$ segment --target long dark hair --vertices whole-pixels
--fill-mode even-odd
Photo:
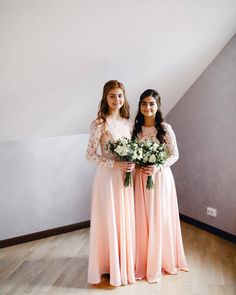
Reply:
[[[119,88],[122,90],[124,97],[124,103],[122,107],[120,108],[119,113],[120,111],[120,116],[127,119],[130,117],[129,106],[128,102],[126,98],[125,89],[123,83],[120,82],[116,80],[111,80],[107,82],[106,82],[103,88],[103,93],[102,98],[99,105],[99,110],[98,112],[96,121],[100,123],[105,123],[106,121],[106,119],[109,113],[109,107],[107,101],[107,96],[110,90],[114,89]]]
[[[147,89],[141,94],[139,102],[139,108],[137,114],[135,118],[135,122],[133,131],[132,135],[132,139],[135,139],[142,131],[142,127],[144,124],[144,116],[141,112],[140,107],[141,109],[141,104],[144,98],[149,97],[147,96],[152,96],[156,101],[158,108],[155,118],[155,126],[157,130],[156,138],[158,139],[160,143],[164,143],[165,142],[164,137],[166,132],[165,131],[161,123],[164,121],[162,113],[160,108],[161,106],[161,98],[159,94],[156,90],[151,89]]]

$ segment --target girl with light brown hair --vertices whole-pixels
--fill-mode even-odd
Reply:
[[[92,193],[91,214],[90,239],[88,277],[89,284],[97,284],[101,282],[101,276],[108,273],[110,277],[110,284],[114,286],[126,285],[135,281],[134,268],[135,234],[134,205],[133,187],[124,187],[124,176],[125,172],[134,170],[134,164],[130,162],[120,162],[114,159],[114,156],[105,148],[109,141],[113,142],[122,137],[131,138],[131,125],[129,121],[129,105],[125,95],[125,89],[122,83],[116,80],[111,80],[104,85],[102,98],[100,104],[97,118],[92,122],[90,130],[90,136],[87,151],[87,159],[98,164],[95,174]],[[98,154],[97,149],[100,144],[101,154]]]

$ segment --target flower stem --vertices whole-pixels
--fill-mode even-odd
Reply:
[[[130,172],[126,172],[125,179],[124,183],[125,187],[132,186],[132,173]]]
[[[146,188],[147,189],[149,190],[154,188],[154,184],[153,180],[152,175],[150,175],[147,177]]]

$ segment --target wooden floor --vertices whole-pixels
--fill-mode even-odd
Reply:
[[[88,284],[86,280],[87,274],[89,237],[89,229],[84,229],[61,235],[6,248],[0,250],[0,294],[71,294],[113,294],[132,295],[136,294],[175,295],[236,295],[236,245],[190,225],[182,222],[182,230],[187,260],[190,272],[180,272],[176,275],[164,275],[160,284],[150,284],[145,280],[136,282],[135,284],[115,288],[110,286],[105,277],[103,282],[95,287]]]

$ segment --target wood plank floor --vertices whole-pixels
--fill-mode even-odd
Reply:
[[[182,222],[182,230],[187,260],[190,272],[180,272],[176,275],[164,275],[160,284],[149,284],[146,280],[138,281],[134,284],[116,288],[109,285],[107,278],[104,278],[102,283],[95,287],[88,284],[86,280],[87,276],[89,236],[89,229],[84,229],[65,234],[6,248],[0,250],[0,295],[10,294],[85,294],[113,294],[132,295],[136,294],[175,295],[236,295],[236,245],[188,224]]]

